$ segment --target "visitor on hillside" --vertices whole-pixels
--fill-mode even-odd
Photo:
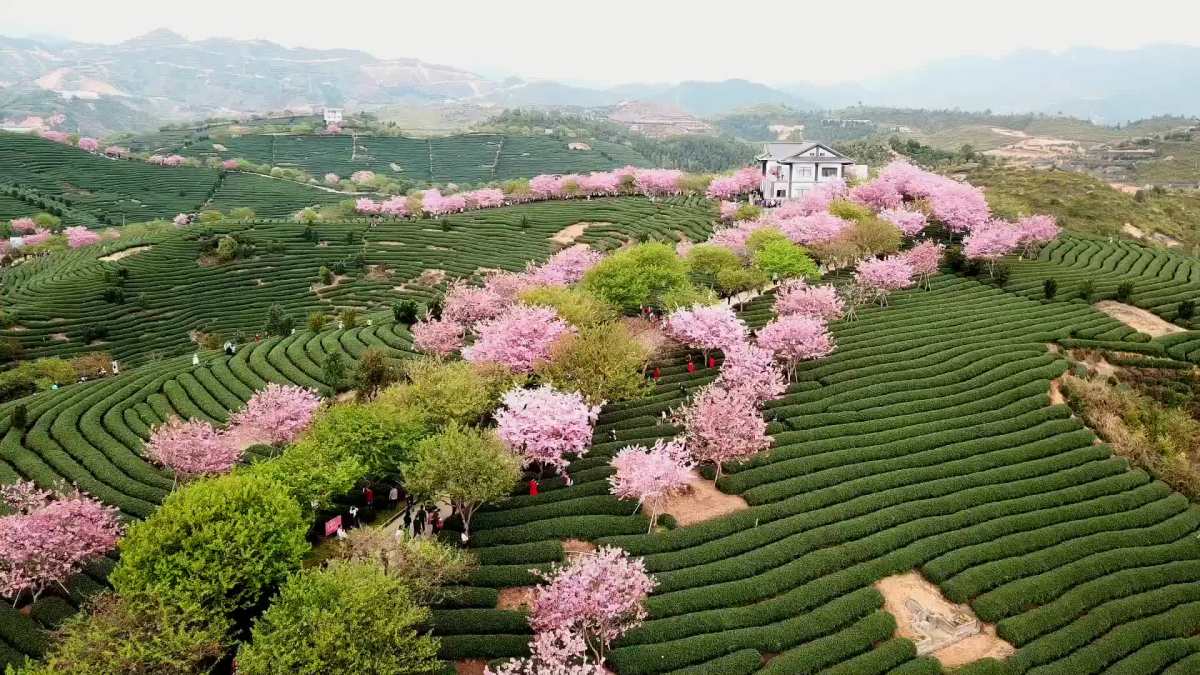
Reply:
[[[359,510],[357,506],[351,506],[349,509],[349,513],[352,519],[356,525],[359,524],[357,516],[358,516]]]
[[[402,521],[406,532],[411,531],[413,523],[411,509],[407,504],[403,513]]]
[[[678,388],[681,395],[686,395],[686,388],[684,383],[680,383]]]
[[[653,373],[653,379],[656,383],[660,378],[661,376],[661,371],[659,367],[655,367]]]
[[[718,365],[714,356],[710,356],[708,360],[708,368],[714,368]]]
[[[392,486],[389,491],[388,496],[389,508],[393,509],[397,506],[399,499],[399,490],[397,486]]]
[[[687,373],[695,373],[696,369],[695,363],[690,359],[687,363]]]
[[[529,496],[537,496],[539,493],[538,483],[537,480],[529,480]]]
[[[198,367],[200,364],[200,360],[198,354],[199,353],[194,353],[192,359],[192,363],[193,367]]]
[[[365,505],[370,508],[373,504],[374,497],[374,493],[372,489],[368,486],[363,488],[363,494]]]
[[[436,536],[441,531],[443,524],[439,512],[435,506],[427,506],[426,508],[430,514],[430,527],[431,535]]]
[[[426,523],[426,513],[423,506],[416,511],[414,516],[413,527],[413,534],[416,536],[422,536],[424,532]]]
[[[618,440],[617,432],[615,428],[610,430],[609,435],[610,435],[610,439],[614,442]]]
[[[111,365],[112,373],[115,375],[119,374],[119,364],[117,360],[112,360]]]

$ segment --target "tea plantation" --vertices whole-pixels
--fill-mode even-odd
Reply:
[[[689,373],[680,352],[659,357],[662,377],[646,397],[602,408],[591,452],[571,465],[572,485],[548,479],[537,496],[520,494],[474,517],[472,545],[482,564],[457,599],[433,612],[444,659],[495,658],[526,653],[530,632],[524,613],[495,608],[500,589],[536,583],[530,570],[564,559],[563,539],[615,544],[644,559],[660,584],[648,601],[649,619],[617,642],[608,664],[618,673],[941,673],[941,665],[899,637],[874,581],[915,569],[996,629],[1017,651],[1005,661],[979,661],[959,673],[1200,673],[1200,508],[1117,457],[1063,405],[1050,405],[1048,384],[1068,367],[1047,345],[1098,345],[1196,360],[1200,344],[1194,332],[1150,340],[1074,297],[1073,285],[1094,279],[1097,298],[1134,279],[1132,302],[1169,317],[1200,282],[1200,265],[1194,259],[1127,244],[1068,237],[1046,248],[1037,261],[1011,261],[1012,278],[1004,289],[950,273],[933,278],[931,290],[907,290],[832,326],[839,347],[833,355],[807,364],[784,396],[766,405],[774,447],[716,481],[721,491],[742,496],[750,508],[702,523],[646,535],[647,518],[608,493],[609,457],[630,443],[647,444],[678,432],[659,416],[716,376],[711,368]],[[174,415],[221,422],[268,381],[326,389],[320,364],[332,352],[354,360],[371,346],[400,359],[410,355],[411,335],[379,311],[398,298],[428,299],[448,278],[474,276],[488,269],[518,269],[553,252],[552,234],[579,222],[593,223],[579,240],[609,250],[633,238],[700,239],[713,227],[714,207],[704,200],[621,198],[534,203],[423,221],[319,224],[315,242],[297,224],[276,220],[212,225],[210,234],[240,234],[258,243],[255,256],[222,264],[199,263],[200,226],[119,245],[150,247],[121,261],[101,262],[93,246],[4,269],[2,300],[18,322],[0,335],[19,339],[30,357],[104,348],[130,364],[121,374],[0,405],[0,483],[28,477],[43,485],[70,481],[133,519],[149,516],[172,488],[172,480],[140,454],[152,426]],[[272,303],[298,318],[310,310],[358,307],[370,313],[371,325],[248,341],[233,356],[203,351],[201,366],[192,366],[188,330],[259,332]],[[45,633],[102,585],[112,563],[107,558],[71,583],[69,597],[47,593],[28,614],[0,608],[0,660],[13,661],[45,650]],[[335,286],[317,287],[317,269],[362,257]],[[770,295],[749,302],[742,315],[754,327],[772,318]],[[1062,285],[1056,302],[1041,300],[1041,281],[1051,275]],[[29,408],[27,429],[11,428],[9,413],[18,402]],[[108,331],[102,343],[84,343],[84,329],[98,322]],[[124,268],[123,303],[104,299]],[[226,183],[231,201],[250,189]]]
[[[480,182],[528,177],[542,173],[575,173],[608,170],[628,165],[650,166],[650,162],[631,148],[607,141],[588,141],[592,150],[570,150],[562,139],[491,134],[466,134],[428,139],[339,135],[246,135],[216,142],[210,140],[176,148],[182,155],[200,158],[243,159],[259,164],[300,169],[317,176],[332,172],[346,178],[355,171],[368,170],[417,182]]]

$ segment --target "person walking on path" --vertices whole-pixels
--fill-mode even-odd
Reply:
[[[537,480],[529,480],[529,496],[537,496],[539,493],[538,483]]]
[[[423,506],[416,511],[413,526],[413,532],[415,536],[422,536],[424,533],[426,522],[426,513]]]
[[[411,511],[410,507],[406,506],[403,515],[402,520],[404,528],[407,533],[412,531],[413,520]]]

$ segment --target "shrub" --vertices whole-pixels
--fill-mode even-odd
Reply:
[[[121,559],[109,579],[116,591],[124,597],[145,593],[168,606],[212,612],[216,616],[227,617],[260,604],[288,575],[296,570],[309,547],[305,540],[307,528],[299,506],[280,484],[259,476],[236,474],[194,482],[169,495],[160,508],[146,520],[132,525],[119,546]]]
[[[396,369],[389,361],[386,352],[379,348],[367,348],[360,356],[355,374],[355,384],[361,397],[368,399],[372,398],[384,387],[398,379],[398,373]]]
[[[752,255],[767,245],[777,243],[791,243],[789,239],[779,230],[773,227],[765,227],[754,231],[746,238],[745,247],[747,254]]]
[[[1079,298],[1085,301],[1090,301],[1095,291],[1095,285],[1093,280],[1087,279],[1080,284],[1077,292]]]
[[[56,633],[52,648],[42,664],[21,670],[24,675],[72,674],[168,675],[187,672],[208,672],[223,655],[229,627],[228,620],[197,609],[165,605],[145,596],[118,597],[109,592],[95,597],[86,609],[68,620]]]
[[[703,243],[693,246],[687,253],[686,260],[692,272],[703,274],[714,275],[723,269],[741,267],[742,262],[733,251],[723,246]]]
[[[376,399],[378,403],[398,409],[408,408],[418,410],[432,426],[442,426],[453,422],[464,425],[480,424],[486,415],[496,408],[503,393],[522,383],[523,379],[494,364],[473,364],[462,361],[440,363],[432,359],[419,359],[406,362],[404,370],[410,382],[389,386]]]
[[[1007,265],[997,264],[992,268],[991,275],[992,280],[997,286],[1002,288],[1006,286],[1011,275],[1011,270]]]
[[[582,289],[557,286],[538,286],[522,291],[519,296],[522,303],[530,305],[551,307],[556,310],[562,319],[579,328],[583,328],[608,322],[617,318],[617,309],[607,302]]]
[[[294,321],[291,317],[286,315],[282,306],[278,304],[272,304],[269,309],[267,319],[265,325],[265,329],[268,334],[278,336],[286,336],[290,334],[294,327]]]
[[[1055,279],[1045,279],[1043,282],[1043,295],[1046,300],[1053,300],[1057,294],[1058,284]]]
[[[328,316],[323,313],[318,311],[314,311],[309,313],[307,320],[308,329],[314,333],[319,332],[325,328],[329,320]]]
[[[734,220],[753,220],[758,218],[762,214],[762,209],[755,205],[747,203],[738,207],[734,214]]]
[[[819,272],[816,265],[803,248],[796,245],[786,240],[780,241],[769,241],[753,253],[754,266],[774,278],[786,279],[793,278],[815,279],[819,277]]]
[[[318,278],[321,284],[328,286],[333,283],[333,272],[326,266],[321,266],[318,271]]]
[[[1116,290],[1115,299],[1121,302],[1127,302],[1131,299],[1135,287],[1133,281],[1124,281],[1119,284]]]
[[[1186,321],[1192,319],[1195,314],[1195,300],[1187,299],[1180,302],[1177,311],[1177,317],[1179,320]]]
[[[364,563],[335,563],[323,569],[311,569],[291,577],[267,610],[255,624],[251,641],[238,650],[238,670],[247,675],[285,673],[439,673],[443,666],[437,659],[439,642],[424,630],[430,619],[429,610],[416,604],[402,582],[386,574],[377,566]]]
[[[418,304],[412,300],[403,300],[398,302],[393,303],[391,307],[394,319],[398,323],[407,326],[411,326],[417,319],[419,308]]]

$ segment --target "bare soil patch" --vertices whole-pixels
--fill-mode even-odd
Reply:
[[[534,590],[535,586],[521,586],[500,589],[496,606],[497,609],[513,611],[517,611],[528,608],[532,602]]]
[[[425,269],[415,280],[416,283],[427,286],[434,286],[445,280],[447,274],[444,270],[438,269]]]
[[[914,641],[918,655],[932,655],[946,668],[954,668],[987,657],[1005,659],[1015,651],[1011,644],[997,637],[993,626],[979,620],[967,606],[953,603],[944,597],[939,588],[914,571],[881,579],[874,584],[884,597],[884,608],[895,616],[897,623],[897,635]]]
[[[1157,337],[1185,331],[1185,329],[1169,322],[1154,314],[1144,309],[1110,300],[1104,300],[1094,304],[1096,309],[1141,332]]]
[[[574,539],[566,539],[562,541],[562,547],[565,554],[569,557],[585,554],[594,552],[597,548],[596,545],[584,540]]]
[[[385,281],[390,279],[391,274],[388,268],[384,265],[370,265],[368,267],[367,278],[372,280]]]
[[[61,342],[65,342],[69,341],[69,337],[64,333],[54,333],[50,336],[52,340]]]
[[[593,225],[608,225],[611,223],[589,222],[581,222],[569,226],[561,230],[551,237],[552,241],[565,247],[573,244],[578,237],[582,236],[587,229]]]
[[[455,670],[456,675],[483,675],[487,667],[488,661],[484,659],[465,659],[463,660],[458,660],[454,662]]]
[[[344,392],[340,393],[335,396],[335,400],[340,403],[351,402],[355,400],[357,394],[356,390],[349,390]]]
[[[136,246],[124,249],[108,255],[99,258],[97,260],[109,262],[117,261],[122,259],[152,249],[151,245],[146,245],[144,246]]]
[[[1061,390],[1061,385],[1058,379],[1055,379],[1050,381],[1049,392],[1049,398],[1051,405],[1059,405],[1066,404],[1066,400]]]
[[[382,245],[391,246],[403,246],[407,245],[403,242],[397,241],[376,241],[371,243]]]
[[[1137,227],[1129,223],[1125,223],[1121,228],[1121,232],[1135,238],[1140,239],[1145,237],[1144,231]]]
[[[684,526],[701,522],[749,508],[747,502],[739,496],[726,494],[717,489],[715,482],[706,479],[694,468],[686,492],[666,499],[662,512],[671,514],[679,525]]]

